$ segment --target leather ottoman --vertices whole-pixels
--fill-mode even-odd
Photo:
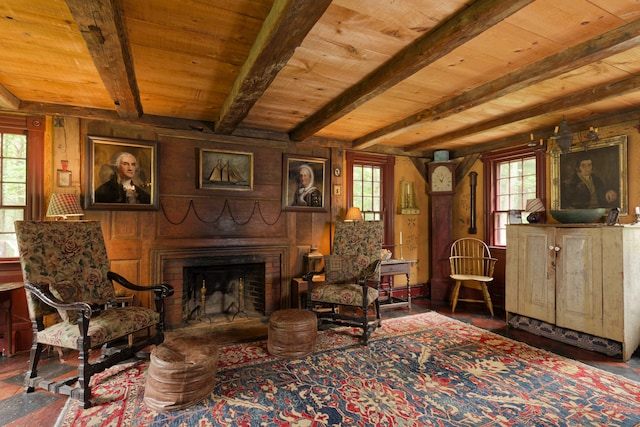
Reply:
[[[150,364],[147,373],[146,384],[144,396],[144,403],[152,409],[160,412],[170,410],[183,409],[194,405],[209,395],[214,387],[219,353],[217,344],[211,342],[211,338],[191,337],[184,337],[167,340],[153,349],[151,353]]]
[[[269,322],[267,347],[269,353],[282,358],[302,358],[312,353],[315,349],[317,334],[317,316],[313,312],[301,309],[284,309],[276,311],[271,314]]]

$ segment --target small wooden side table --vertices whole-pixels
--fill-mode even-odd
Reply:
[[[388,297],[380,300],[380,310],[384,309],[400,307],[405,307],[411,309],[410,269],[410,265],[418,261],[416,260],[408,260],[390,259],[392,260],[382,261],[380,268],[380,277],[389,277]],[[402,289],[395,288],[393,281],[393,276],[402,274],[406,275],[406,287],[407,297],[404,299],[394,296],[395,293]]]
[[[14,290],[24,288],[24,282],[9,282],[7,283],[0,283],[0,307],[5,313],[5,320],[7,340],[6,339],[7,345],[6,356],[13,356],[13,344],[12,337],[13,339],[12,320],[12,297],[11,292]]]

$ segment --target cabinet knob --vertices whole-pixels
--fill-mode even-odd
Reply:
[[[551,245],[547,248],[551,251],[552,250],[554,250],[554,246],[552,245]]]
[[[559,252],[561,249],[560,247],[556,246],[555,245],[554,250],[555,252]]]

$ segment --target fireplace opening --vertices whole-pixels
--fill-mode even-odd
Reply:
[[[241,263],[243,264],[192,266],[183,267],[183,321],[187,323],[202,322],[231,322],[237,319],[265,316],[265,263]]]

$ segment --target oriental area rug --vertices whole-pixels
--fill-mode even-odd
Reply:
[[[375,331],[368,346],[357,345],[357,332],[349,327],[320,332],[317,350],[306,358],[295,360],[278,359],[268,354],[266,341],[221,346],[215,385],[212,393],[203,401],[185,410],[156,412],[146,407],[143,401],[147,362],[126,364],[111,368],[93,379],[93,407],[83,410],[77,401],[69,399],[58,421],[58,426],[229,426],[588,426],[635,426],[640,424],[640,384],[586,365],[503,337],[433,312],[384,321],[382,328]]]

